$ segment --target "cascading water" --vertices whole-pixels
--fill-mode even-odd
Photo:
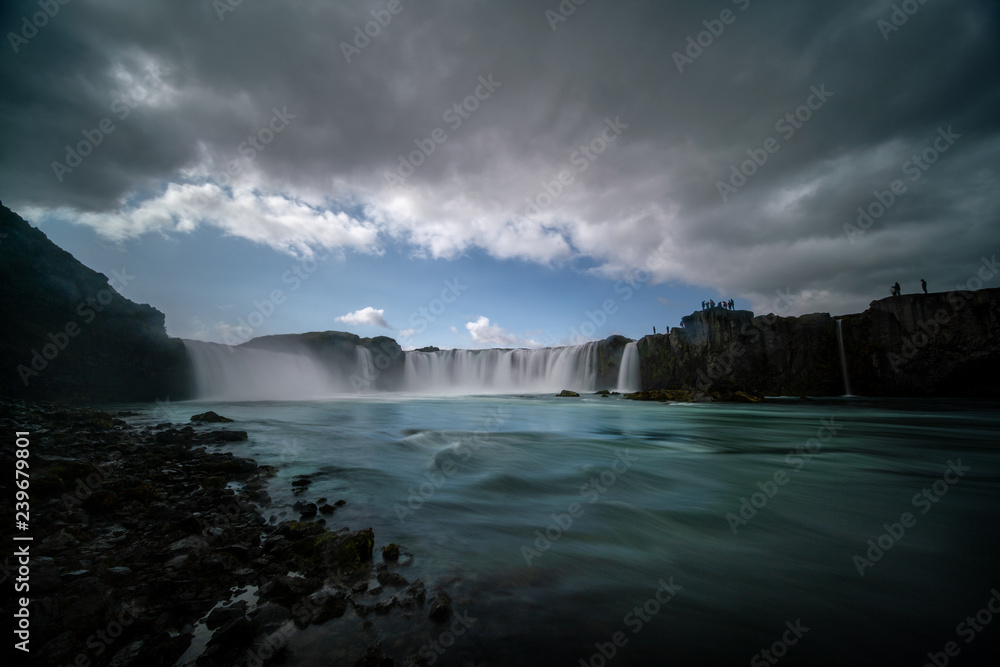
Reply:
[[[636,342],[630,342],[625,345],[619,371],[617,389],[619,392],[626,393],[641,391],[640,362],[638,350]]]
[[[434,393],[540,393],[568,389],[580,391],[594,391],[596,382],[598,342],[578,346],[540,349],[509,349],[451,350],[432,352],[409,351],[405,355],[404,386],[407,391]]]
[[[842,323],[841,319],[837,319],[836,322],[840,359],[845,396],[852,396],[850,388],[849,379],[847,368],[845,351],[844,347],[842,329]]]
[[[183,341],[193,363],[198,398],[208,398],[218,400],[286,400],[323,397],[353,391],[346,379],[336,378],[307,355],[188,340]]]

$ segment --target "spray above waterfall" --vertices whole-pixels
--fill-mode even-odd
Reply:
[[[236,347],[196,341],[184,341],[194,369],[198,397],[219,400],[291,400],[392,391],[422,394],[500,394],[557,392],[565,388],[585,393],[606,388],[633,391],[640,389],[638,349],[633,341],[625,345],[618,368],[606,366],[613,358],[600,362],[604,371],[599,371],[600,342],[554,348],[409,351],[401,358],[398,346],[393,357],[366,339],[320,347],[300,344],[293,338],[276,340],[258,339]]]

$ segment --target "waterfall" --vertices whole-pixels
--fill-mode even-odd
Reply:
[[[196,383],[197,397],[218,400],[286,400],[315,398],[350,392],[352,387],[346,378],[338,378],[306,354],[274,351],[242,346],[233,346],[197,341],[183,340],[192,361]]]
[[[578,346],[536,349],[445,350],[434,352],[411,351],[406,353],[404,372],[404,387],[407,391],[437,393],[543,393],[565,389],[594,392],[597,373],[597,352],[599,343],[593,342]]]
[[[842,320],[837,318],[836,322],[840,359],[845,396],[852,396],[849,382],[843,338],[842,327]]]
[[[619,371],[617,386],[618,392],[627,393],[641,391],[640,364],[639,355],[636,342],[630,342],[625,345]]]
[[[370,350],[361,346],[357,346],[356,350],[357,360],[357,371],[351,377],[351,383],[354,389],[358,391],[370,391],[373,387],[375,380],[378,375],[376,371],[372,355]]]

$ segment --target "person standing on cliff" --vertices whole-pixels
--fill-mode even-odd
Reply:
[[[921,279],[920,283],[924,294],[928,294],[927,288],[927,284],[925,279]]]
[[[895,292],[895,296],[901,296],[901,287],[897,280],[897,282],[894,285]]]

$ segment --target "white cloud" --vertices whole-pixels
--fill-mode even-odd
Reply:
[[[384,309],[376,309],[369,306],[357,311],[335,318],[336,321],[351,325],[364,325],[375,326],[391,330],[393,328],[387,322],[384,317]]]
[[[213,184],[194,185],[171,183],[160,195],[146,199],[134,207],[123,206],[118,211],[95,213],[62,209],[54,210],[31,207],[25,209],[25,215],[39,220],[57,214],[93,228],[105,238],[117,241],[140,236],[147,233],[188,233],[203,225],[221,228],[228,235],[249,240],[297,257],[312,257],[315,249],[341,250],[347,249],[379,255],[378,230],[373,223],[356,219],[345,213],[322,209],[288,193],[277,194],[264,192],[258,187],[233,187],[230,193]]]
[[[465,326],[474,342],[485,345],[496,345],[504,347],[523,347],[536,348],[543,347],[542,343],[532,339],[525,339],[505,330],[498,325],[491,324],[489,317],[481,316],[476,320],[471,322],[467,322]]]

